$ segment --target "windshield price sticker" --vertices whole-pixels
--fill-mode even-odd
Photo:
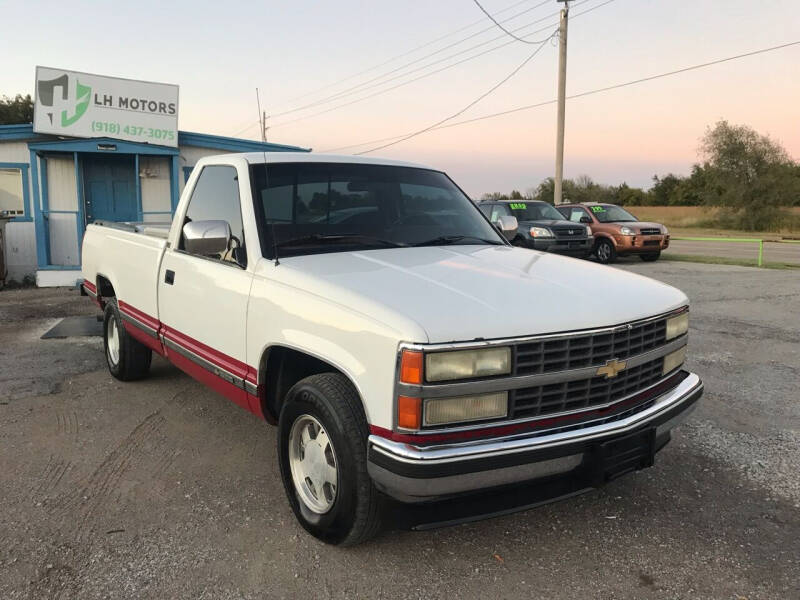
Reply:
[[[525,210],[527,206],[526,203],[510,203],[510,208],[513,210]]]
[[[593,206],[592,205],[591,210],[596,213],[599,212],[605,212],[606,209],[604,207],[600,206]]]

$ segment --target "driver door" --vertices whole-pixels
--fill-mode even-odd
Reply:
[[[190,221],[221,220],[228,222],[232,235],[232,250],[215,256],[204,256],[188,253],[183,247],[183,234],[176,247],[167,247],[159,273],[159,314],[164,327],[164,341],[169,359],[180,368],[245,408],[252,410],[243,386],[248,374],[246,350],[246,322],[249,293],[253,275],[247,267],[237,168],[229,165],[206,165],[201,171],[194,187],[181,227]]]

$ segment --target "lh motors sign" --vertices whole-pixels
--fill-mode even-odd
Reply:
[[[139,81],[37,66],[33,128],[34,132],[77,137],[108,137],[178,147],[178,105],[179,89],[177,85]]]

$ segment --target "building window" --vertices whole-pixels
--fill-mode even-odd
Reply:
[[[23,177],[24,173],[22,168],[16,168],[0,167],[0,215],[4,216],[21,217],[25,216],[25,191],[26,183]]]

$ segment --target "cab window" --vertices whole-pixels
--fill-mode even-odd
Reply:
[[[588,217],[591,222],[591,218],[587,212],[582,208],[571,207],[567,208],[559,209],[565,217],[569,220],[573,222],[581,222],[582,217]]]
[[[504,204],[497,204],[492,207],[490,221],[493,223],[498,220],[500,216],[509,216],[510,214],[509,208]]]
[[[190,198],[184,224],[195,221],[216,220],[226,221],[230,228],[232,236],[229,250],[221,254],[205,257],[245,266],[246,260],[245,243],[239,193],[239,183],[236,169],[231,166],[214,165],[203,167]],[[181,236],[181,249],[184,248],[183,236]]]

